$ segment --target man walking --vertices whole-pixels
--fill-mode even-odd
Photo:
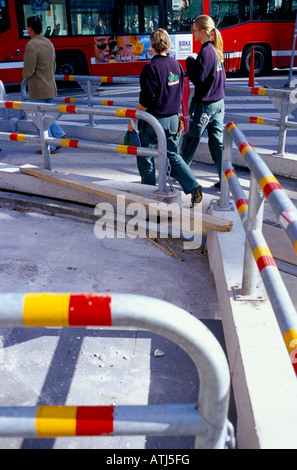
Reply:
[[[27,44],[25,48],[24,59],[23,78],[28,78],[28,87],[29,95],[31,100],[37,102],[52,103],[53,97],[57,96],[57,90],[54,76],[55,68],[55,50],[53,45],[50,40],[42,36],[42,21],[37,16],[27,17],[27,27],[28,33],[31,39]],[[57,122],[53,122],[48,131],[49,137],[66,138],[65,134]],[[50,145],[50,153],[55,153],[62,147]],[[43,150],[39,150],[35,153],[41,154]]]

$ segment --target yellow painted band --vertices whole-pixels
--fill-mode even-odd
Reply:
[[[287,348],[289,352],[291,352],[295,349],[297,348],[297,330],[295,329],[291,329],[284,333],[283,337]]]
[[[268,247],[264,246],[259,246],[261,247],[257,247],[253,252],[254,256],[256,260],[257,261],[260,257],[265,256],[267,256],[272,257],[271,253]]]
[[[30,293],[25,296],[23,311],[23,320],[24,326],[69,326],[69,312],[70,294],[58,294],[36,293]]]
[[[69,103],[75,103],[76,102],[76,98],[70,98],[69,101]]]
[[[297,253],[297,239],[294,245],[295,252]]]
[[[243,212],[244,212],[248,210],[248,205],[244,204],[243,203],[240,207],[239,205],[238,212],[240,216]]]
[[[267,88],[259,88],[258,93],[258,95],[266,95]]]
[[[22,142],[26,141],[25,140],[25,134],[18,134],[17,137],[17,141]]]
[[[13,104],[13,109],[19,110],[20,108],[20,102],[18,101],[14,101]]]
[[[272,175],[268,175],[266,176],[261,178],[259,182],[259,185],[262,190],[263,190],[266,185],[267,184],[272,182],[277,183],[278,183],[277,179]]]
[[[101,104],[105,106],[109,103],[108,102],[107,100],[102,100]]]
[[[75,76],[73,75],[69,75],[68,78],[68,80],[73,81],[75,81]]]
[[[126,115],[127,109],[123,108],[118,108],[116,111],[116,116],[121,117],[125,117]]]
[[[251,150],[254,150],[254,147],[250,145],[248,145],[244,147],[241,151],[242,156],[244,157],[247,152]]]
[[[226,174],[225,175],[228,182],[229,178],[236,176],[236,172],[233,170],[231,171]]]
[[[235,123],[231,123],[227,126],[229,132],[233,129],[231,128],[238,127]]]
[[[36,421],[35,425],[37,433],[37,437],[44,437],[67,436],[76,436],[76,422],[77,406],[70,407],[56,406],[42,407],[42,406],[38,408],[36,415]]]
[[[106,83],[108,78],[107,76],[102,76],[101,78],[101,82]]]
[[[260,124],[264,124],[265,118],[262,118],[258,117],[257,119],[257,123]]]
[[[70,139],[61,139],[61,146],[64,147],[69,147]]]
[[[119,153],[126,154],[128,153],[128,147],[125,145],[119,145],[117,148],[117,152]]]
[[[69,105],[60,104],[58,107],[58,111],[62,113],[67,113],[67,106]]]

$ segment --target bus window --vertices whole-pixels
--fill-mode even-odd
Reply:
[[[20,37],[28,37],[26,25],[26,19],[31,16],[37,16],[41,18],[43,26],[42,33],[45,37],[57,37],[69,35],[66,13],[65,0],[55,0],[54,4],[47,0],[43,0],[36,2],[36,0],[27,0],[22,3],[22,9],[18,11]]]
[[[165,26],[169,32],[191,32],[191,25],[196,16],[202,14],[202,0],[167,0],[166,2],[167,14]]]
[[[130,0],[120,5],[121,13],[118,17],[118,25],[117,30],[123,34],[139,34],[139,7],[138,9],[139,1],[137,0]]]
[[[7,0],[0,0],[0,33],[2,33],[6,31],[10,28],[10,23],[9,12],[7,2]]]
[[[294,20],[295,16],[293,13],[295,9],[295,14],[296,12],[297,4],[296,0],[254,0],[253,9],[253,20]]]
[[[113,10],[109,9],[93,8],[83,8],[79,7],[77,8],[73,8],[70,10],[71,14],[71,19],[72,35],[96,35],[100,36],[103,35],[112,34],[113,26]]]
[[[144,5],[144,24],[143,31],[145,34],[149,34],[159,27],[159,5],[157,1],[150,2],[153,4],[148,4],[147,0]]]
[[[238,24],[250,20],[250,0],[233,0],[229,1],[223,0],[213,0],[211,6],[211,15],[215,22],[217,28],[219,29],[230,26]]]

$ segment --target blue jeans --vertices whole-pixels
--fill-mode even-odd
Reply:
[[[181,155],[185,162],[190,165],[201,138],[206,129],[208,133],[208,144],[211,156],[216,166],[220,179],[221,177],[221,167],[224,130],[224,100],[210,103],[205,102],[199,104],[192,101],[189,108],[189,130],[184,136],[181,149]],[[209,119],[208,123],[201,123],[200,119],[205,112]]]
[[[167,155],[171,168],[171,176],[178,181],[186,194],[190,193],[193,189],[197,187],[198,183],[191,169],[184,161],[179,154],[179,139],[178,135],[179,123],[179,119],[178,115],[173,115],[173,116],[161,118],[157,118],[165,132],[167,144]],[[142,184],[152,185],[156,185],[155,170],[155,163],[153,157],[137,157],[137,164]],[[153,128],[146,121],[140,120],[138,126],[141,146],[151,148],[156,148],[158,143],[156,134]]]
[[[65,136],[65,132],[64,132],[56,121],[54,121],[51,125],[48,130],[48,134],[50,138],[51,137],[61,138]],[[51,103],[53,100],[53,98],[49,98],[47,99],[31,100],[32,102]],[[56,149],[56,146],[52,145],[50,145],[50,151],[52,151]],[[39,133],[39,129],[37,128],[38,129],[38,133]]]

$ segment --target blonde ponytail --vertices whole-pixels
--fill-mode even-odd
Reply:
[[[215,28],[214,29],[213,31],[214,35],[214,43],[213,45],[216,52],[221,63],[224,59],[223,52],[223,40],[220,31]]]

